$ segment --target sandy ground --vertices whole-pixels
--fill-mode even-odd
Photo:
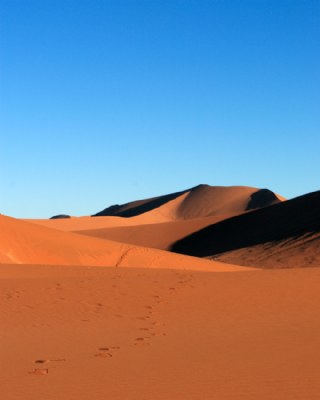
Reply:
[[[145,269],[15,265],[0,265],[1,328],[0,332],[1,364],[0,383],[2,398],[6,400],[105,400],[154,400],[295,399],[308,400],[319,399],[320,387],[319,373],[320,345],[320,293],[319,289],[320,269],[301,269],[210,273],[189,271]]]

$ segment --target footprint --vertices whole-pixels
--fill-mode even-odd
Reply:
[[[138,337],[134,340],[138,343],[134,343],[137,344],[141,344],[139,343],[144,344],[150,344],[146,342],[149,338],[150,340],[150,337]]]
[[[109,358],[114,356],[110,353],[106,351],[102,351],[100,352],[95,354],[94,356],[96,357]]]
[[[95,357],[109,358],[114,356],[113,355],[111,352],[113,350],[119,350],[120,348],[120,346],[112,346],[110,347],[102,347],[98,348],[99,352],[95,354]]]
[[[48,368],[35,368],[34,370],[29,372],[29,374],[36,375],[45,375],[49,373]]]
[[[63,358],[59,358],[61,359],[38,359],[34,361],[34,363],[39,364],[43,364],[51,362],[64,362],[67,360]]]

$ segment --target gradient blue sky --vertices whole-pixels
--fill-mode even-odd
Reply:
[[[58,213],[85,215],[96,212],[110,205],[180,190],[202,183],[214,185],[242,185],[269,188],[289,198],[320,188],[320,120],[320,1],[308,0],[66,0],[2,0],[0,8],[0,175],[0,212],[17,217],[49,217]]]

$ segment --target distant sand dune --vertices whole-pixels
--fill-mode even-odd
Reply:
[[[97,216],[119,216],[128,218],[147,213],[152,216],[152,211],[157,210],[158,213],[169,219],[189,219],[221,214],[236,213],[251,209],[264,207],[268,205],[276,203],[283,199],[269,190],[253,188],[242,186],[225,187],[219,186],[200,185],[191,189],[173,194],[158,197],[129,203],[119,206],[112,206],[94,215]]]

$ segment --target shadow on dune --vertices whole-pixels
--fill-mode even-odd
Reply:
[[[291,238],[296,238],[302,235],[315,233],[320,231],[320,190],[286,201],[231,218],[209,226],[178,241],[171,247],[171,251],[188,255],[203,257],[212,256],[221,253],[260,244]]]
[[[64,219],[71,218],[71,216],[69,215],[64,214],[61,214],[53,216],[49,219]]]
[[[275,194],[275,193],[268,189],[261,189],[251,195],[246,210],[252,210],[254,209],[266,207],[280,202],[278,197]]]

